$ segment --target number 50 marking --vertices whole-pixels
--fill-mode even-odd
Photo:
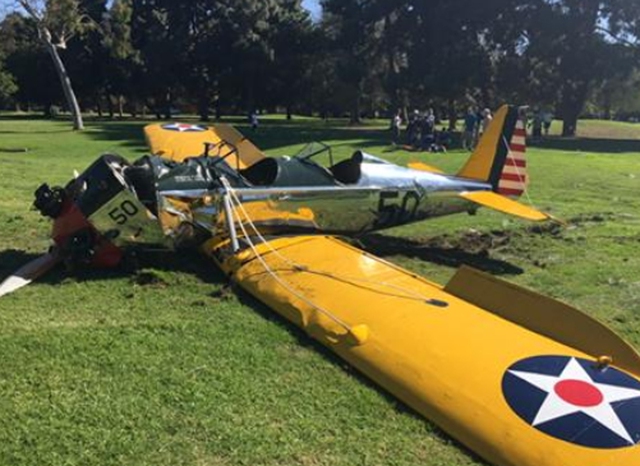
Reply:
[[[123,225],[124,224],[139,211],[138,207],[133,203],[129,200],[124,200],[119,206],[114,208],[108,212],[109,217],[113,220],[119,225]]]

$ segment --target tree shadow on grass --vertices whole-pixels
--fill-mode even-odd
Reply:
[[[23,121],[44,120],[48,120],[55,121],[48,117],[45,116],[41,113],[26,113],[22,114],[12,113],[0,113],[0,121],[18,120]],[[67,121],[71,124],[71,118]],[[61,121],[65,121],[64,119]]]
[[[612,153],[617,153],[640,152],[640,140],[630,139],[585,138],[576,137],[574,138],[549,137],[535,141],[526,141],[530,146],[539,148],[559,150],[570,152],[581,152]]]
[[[262,150],[267,151],[287,146],[304,144],[316,141],[331,141],[333,146],[336,141],[343,141],[355,148],[364,148],[385,145],[390,143],[390,135],[388,131],[366,127],[351,128],[328,126],[316,122],[305,124],[301,122],[295,125],[271,124],[261,125],[259,129],[255,131],[245,124],[236,125],[237,129]],[[145,125],[151,123],[146,121],[108,121],[104,122],[91,122],[86,126],[93,130],[86,133],[89,138],[101,141],[119,141],[124,145],[145,152],[147,148],[144,138],[143,129]],[[354,140],[358,143],[348,143]],[[276,154],[280,155],[294,155],[292,154]]]
[[[34,131],[33,129],[17,130],[0,130],[0,134],[26,134],[30,135],[37,134],[51,134],[68,133],[72,133],[72,129],[62,128],[60,129],[56,129],[42,130]]]
[[[392,146],[391,134],[388,129],[377,126],[349,126],[345,121],[337,120],[328,123],[318,120],[303,120],[290,122],[286,120],[269,119],[254,131],[242,116],[222,119],[223,123],[231,124],[260,149],[266,152],[290,146],[299,146],[318,141],[326,143],[335,149],[350,148],[354,150],[376,148],[376,156],[402,149],[417,153],[425,153],[427,150],[415,149],[406,146]],[[144,126],[148,124],[162,124],[168,121],[119,120],[115,121],[92,121],[86,125],[95,130],[87,133],[88,137],[102,141],[121,141],[123,145],[135,148],[139,152],[148,152],[143,133]],[[459,132],[451,132],[451,148],[458,148],[460,137]],[[192,118],[177,118],[177,120],[206,125],[217,122],[201,123]],[[272,155],[294,155],[290,149]]]
[[[266,126],[253,133],[250,128],[239,127],[239,130],[257,146],[263,150],[269,150],[287,146],[304,144],[316,141],[326,142],[334,147],[342,142],[355,148],[364,148],[387,145],[391,143],[390,132],[374,128],[360,127],[356,128],[336,127],[313,124],[314,125],[301,125],[297,127],[275,126]]]
[[[89,138],[100,141],[117,141],[123,146],[132,148],[139,152],[148,152],[147,145],[145,141],[143,129],[148,122],[140,121],[131,122],[117,121],[108,121],[106,122],[91,122],[87,127],[91,130],[86,133]]]
[[[468,265],[482,271],[488,272],[495,275],[518,275],[524,273],[523,269],[507,262],[489,257],[490,250],[492,246],[491,239],[486,236],[451,238],[447,235],[431,238],[425,241],[421,241],[378,234],[369,234],[358,239],[367,251],[377,256],[383,257],[399,255],[450,267],[458,268],[463,265]]]

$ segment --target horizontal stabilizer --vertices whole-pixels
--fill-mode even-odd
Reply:
[[[424,171],[434,173],[445,173],[440,169],[432,166],[421,162],[413,161],[415,162],[409,162],[408,165],[409,168],[416,170]]]
[[[462,197],[477,204],[505,213],[529,220],[536,221],[541,221],[553,218],[547,214],[491,191],[468,191],[458,194]]]

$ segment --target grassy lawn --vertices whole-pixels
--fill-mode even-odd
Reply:
[[[39,282],[0,300],[0,465],[379,465],[467,466],[485,464],[438,429],[397,402],[246,294],[229,292],[225,278],[209,262],[195,254],[178,256],[156,252],[144,257],[139,271],[95,271],[76,278],[57,270]],[[446,281],[460,264],[466,263],[573,304],[603,322],[640,350],[640,163],[640,126],[590,121],[581,125],[578,139],[550,138],[529,151],[530,202],[568,222],[566,228],[541,228],[488,211],[419,223],[360,238],[360,244],[370,251],[440,282]],[[0,279],[47,249],[49,222],[30,209],[34,191],[40,183],[62,184],[104,152],[115,152],[132,159],[145,153],[141,122],[89,122],[86,132],[73,133],[66,122],[0,118]],[[390,148],[384,126],[348,127],[338,121],[264,119],[255,135],[241,125],[247,135],[271,155],[291,154],[311,139],[331,143],[336,157],[346,157],[357,147],[401,164],[417,159],[453,172],[468,156],[460,150],[444,154],[411,153]]]

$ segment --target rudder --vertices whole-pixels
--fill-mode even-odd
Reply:
[[[482,136],[476,148],[469,159],[456,176],[489,182],[495,192],[512,197],[519,197],[524,191],[527,183],[525,153],[525,130],[519,107],[504,105],[496,113],[487,130]]]
[[[525,192],[528,182],[528,177],[526,167],[526,131],[523,118],[518,118],[511,138],[509,142],[509,151],[498,182],[497,193],[514,198],[518,198]]]

